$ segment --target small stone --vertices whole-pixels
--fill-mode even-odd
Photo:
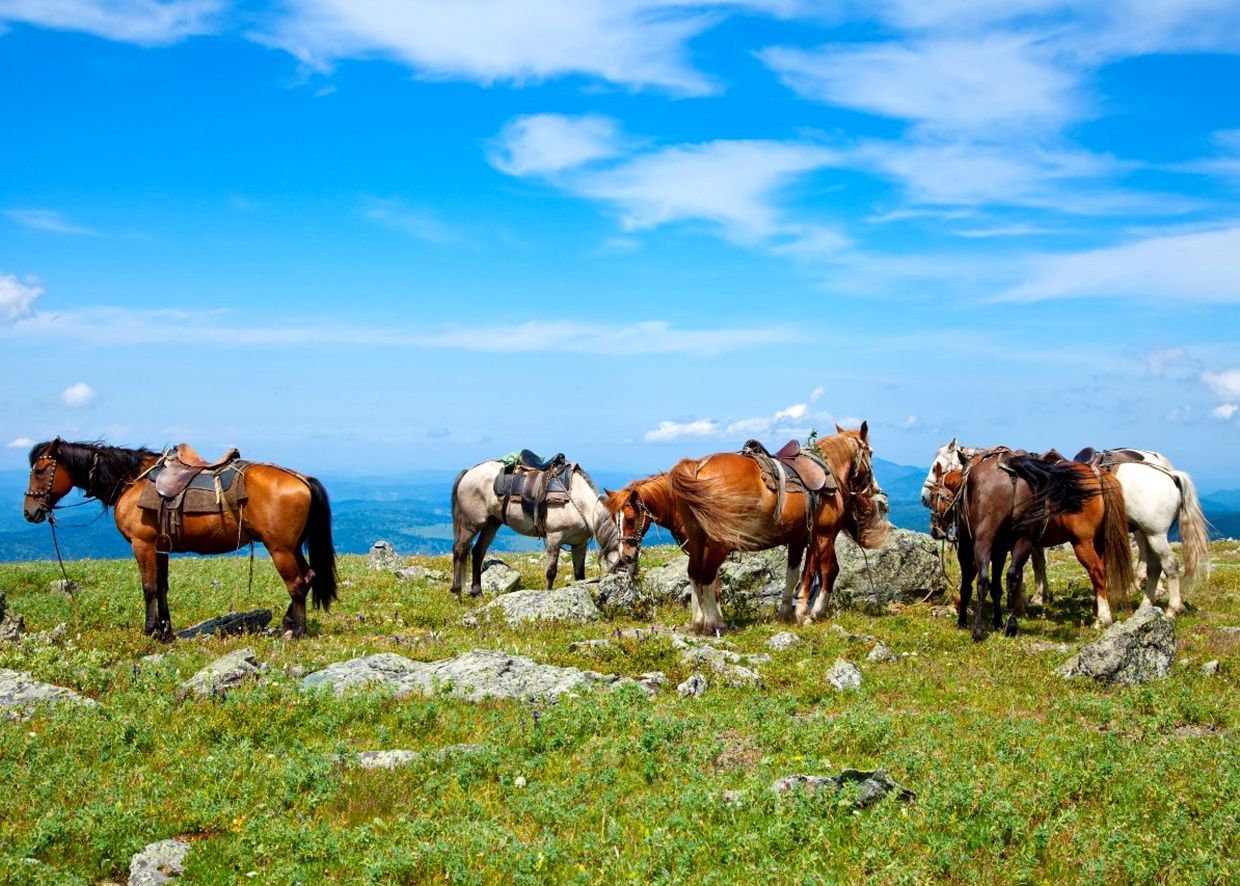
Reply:
[[[785,631],[776,634],[769,638],[767,643],[770,648],[781,651],[787,649],[800,641],[796,635],[790,632]]]
[[[184,874],[184,862],[190,848],[189,842],[177,839],[169,839],[150,844],[132,857],[128,882],[130,886],[163,886]]]
[[[1206,662],[1200,666],[1200,671],[1203,675],[1211,677],[1218,674],[1220,667],[1220,662],[1217,660],[1213,660]]]
[[[677,691],[680,696],[685,698],[694,697],[700,697],[705,693],[708,688],[708,682],[703,676],[695,673],[677,686]]]
[[[576,641],[569,644],[568,649],[571,652],[580,652],[605,649],[611,648],[613,644],[605,638],[580,641]]]
[[[838,690],[843,691],[856,691],[862,686],[862,675],[859,669],[853,664],[845,659],[839,658],[827,672],[826,677],[827,682]]]
[[[1102,683],[1118,685],[1132,685],[1167,676],[1170,672],[1176,651],[1175,620],[1168,617],[1157,607],[1141,608],[1126,621],[1114,623],[1105,630],[1099,639],[1081,649],[1078,654],[1061,665],[1058,672],[1062,677],[1086,676]]]
[[[70,594],[75,593],[80,589],[80,585],[75,581],[71,579],[60,579],[52,581],[49,585],[49,591],[55,593],[63,593]]]
[[[166,657],[166,654],[162,653],[152,653],[141,658],[140,662],[151,665],[156,665],[163,661]]]
[[[653,696],[658,694],[667,681],[666,675],[660,671],[640,674],[637,679],[638,684],[648,695]]]
[[[223,588],[223,582],[219,580],[211,580],[211,588],[218,590]]]
[[[202,700],[222,695],[252,678],[256,678],[260,672],[254,650],[247,647],[232,652],[218,659],[199,671],[179,687],[177,696],[184,698],[192,696]]]
[[[287,668],[286,674],[290,679],[299,680],[307,675],[308,671],[305,667],[298,665],[292,665]]]
[[[34,635],[40,641],[50,645],[60,645],[64,641],[68,634],[68,628],[67,624],[62,622],[48,630],[39,632]]]
[[[739,790],[725,790],[722,795],[723,801],[729,805],[736,807],[740,807],[743,803],[743,792]]]
[[[16,642],[25,632],[24,618],[20,614],[13,612],[6,613],[0,621],[0,642]]]
[[[896,653],[881,642],[876,644],[867,656],[868,661],[879,663],[898,661],[899,657]]]
[[[420,756],[417,752],[406,750],[377,750],[363,752],[356,755],[356,766],[365,769],[380,769],[391,770],[412,762]]]
[[[377,540],[368,551],[368,562],[369,568],[375,571],[394,571],[403,565],[403,558],[397,554],[390,542],[383,540]]]
[[[97,704],[93,699],[87,698],[67,688],[41,682],[34,679],[28,673],[0,668],[0,718],[11,719],[24,719],[32,713],[35,706],[41,703],[71,703],[92,706]]]
[[[845,769],[837,776],[818,776],[799,774],[784,777],[772,782],[771,790],[777,794],[795,790],[815,791],[824,789],[838,792],[848,784],[855,784],[857,788],[856,806],[861,809],[872,805],[891,793],[895,793],[902,802],[909,803],[915,801],[916,795],[892,780],[884,770],[868,771]]]
[[[481,580],[482,589],[485,594],[496,595],[502,595],[516,590],[520,583],[520,574],[501,560],[493,559],[486,561],[483,565]]]

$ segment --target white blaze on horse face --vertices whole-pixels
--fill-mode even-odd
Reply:
[[[922,486],[921,499],[923,506],[929,508],[931,503],[931,494],[936,481],[935,469],[936,464],[941,470],[941,474],[945,475],[951,471],[964,468],[958,448],[954,439],[938,449]]]

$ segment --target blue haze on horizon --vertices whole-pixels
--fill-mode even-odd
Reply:
[[[1162,450],[1206,487],[1240,486],[1240,323],[1240,5],[1214,0],[880,2],[633,0],[428,0],[404,5],[324,0],[232,4],[221,0],[0,1],[0,383],[0,470],[22,469],[29,442],[57,435],[155,447],[186,438],[207,454],[235,443],[248,456],[329,474],[457,468],[521,447],[566,452],[596,471],[652,472],[692,455],[869,420],[877,456],[922,465],[945,439],[1041,448],[1132,445]]]

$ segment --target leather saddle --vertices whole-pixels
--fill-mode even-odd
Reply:
[[[552,503],[562,503],[568,500],[573,465],[567,461],[563,453],[557,453],[553,458],[545,460],[528,449],[521,451],[515,459],[504,467],[496,477],[493,488],[495,495],[501,499],[501,518],[506,524],[508,508],[513,498],[519,499],[523,514],[534,523],[535,532],[539,535],[545,535],[545,525],[548,505]]]
[[[1141,463],[1146,461],[1145,456],[1138,451],[1130,449],[1098,450],[1092,447],[1085,447],[1074,457],[1072,461],[1106,470],[1114,466],[1127,463]]]
[[[180,443],[174,451],[166,454],[162,465],[155,479],[156,490],[164,499],[173,499],[185,491],[197,476],[205,472],[221,470],[241,457],[237,448],[233,447],[219,459],[215,461],[207,461],[197,454],[195,450],[186,443]]]
[[[772,455],[760,441],[752,439],[744,444],[741,453],[754,459],[758,463],[769,488],[776,492],[775,515],[782,515],[785,496],[788,490],[810,497],[805,510],[807,525],[812,526],[817,506],[816,498],[823,493],[833,493],[838,489],[834,476],[824,460],[812,450],[804,450],[796,439],[791,440]]]

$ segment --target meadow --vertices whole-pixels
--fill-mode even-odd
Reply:
[[[1189,593],[1190,612],[1178,621],[1178,663],[1166,680],[1133,688],[1110,688],[1055,676],[1065,650],[1097,635],[1084,623],[1089,591],[1076,561],[1052,556],[1053,604],[1023,621],[1021,636],[975,643],[931,602],[877,617],[845,612],[829,623],[789,628],[766,615],[744,614],[724,638],[730,649],[773,655],[758,668],[765,686],[730,686],[713,674],[702,698],[679,698],[674,687],[691,673],[667,634],[571,652],[568,644],[644,624],[630,620],[515,628],[491,622],[468,628],[461,619],[479,603],[456,601],[443,581],[399,582],[358,555],[341,558],[341,598],[329,614],[313,613],[308,638],[296,643],[263,636],[157,643],[143,636],[135,565],[123,559],[69,562],[69,574],[80,582],[78,636],[69,597],[48,587],[60,575],[54,562],[0,564],[0,587],[32,633],[68,623],[68,638],[0,643],[0,665],[83,692],[99,706],[43,708],[29,720],[0,722],[0,882],[23,884],[124,882],[132,853],[159,839],[180,835],[192,842],[183,883],[705,882],[1216,883],[1240,881],[1240,634],[1219,629],[1240,624],[1240,542],[1215,542],[1213,580]],[[298,675],[333,662],[383,650],[427,661],[472,649],[502,649],[544,662],[624,675],[663,670],[669,685],[652,698],[633,685],[540,703],[301,693]],[[277,624],[288,599],[269,562],[259,557],[254,591],[247,593],[244,559],[175,559],[170,600],[176,628],[232,609],[273,608]],[[792,773],[831,775],[845,768],[882,768],[918,796],[910,805],[889,798],[864,810],[839,793],[772,793],[771,781]],[[177,701],[178,684],[216,657],[247,645],[270,667],[261,679],[212,701]],[[462,743],[482,745],[478,753],[420,759],[395,771],[365,770],[340,762],[351,753],[387,747],[429,751]],[[840,693],[825,682],[823,673],[841,656],[859,664],[865,679],[859,692]],[[907,658],[887,663],[867,662],[868,642],[847,635],[871,634]],[[507,554],[528,587],[539,587],[540,565],[525,554]],[[775,652],[766,640],[786,629],[802,641]],[[669,627],[687,622],[685,611],[671,607],[654,616]],[[447,572],[447,557],[417,557],[415,563]],[[651,549],[646,565],[668,560],[674,550]],[[1209,659],[1221,662],[1213,677],[1199,669]]]

